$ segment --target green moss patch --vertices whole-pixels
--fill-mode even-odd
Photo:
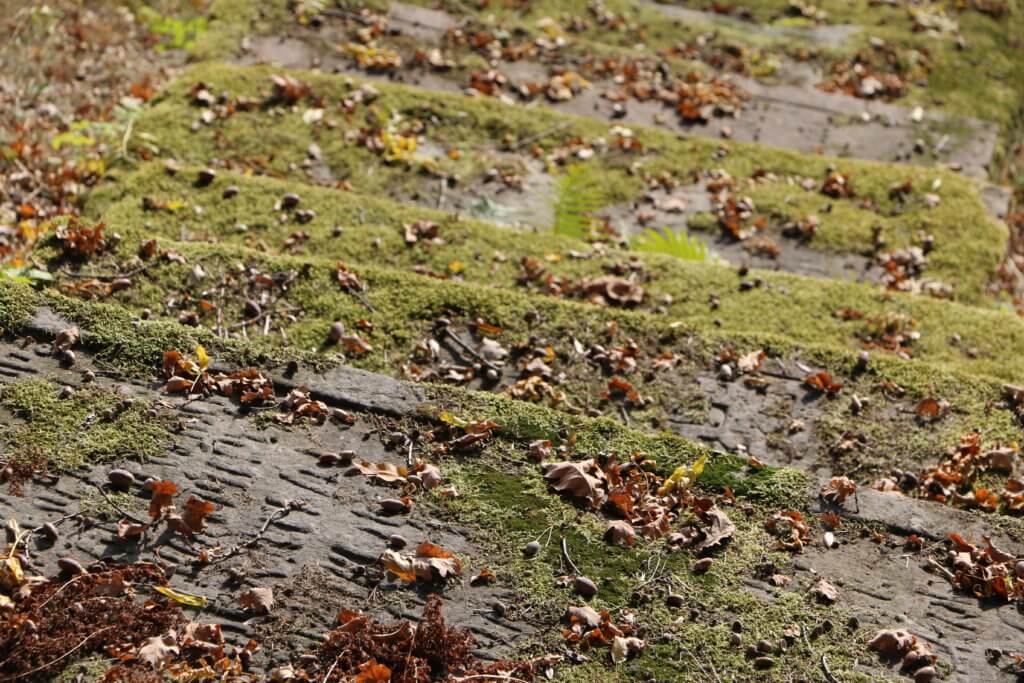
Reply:
[[[576,241],[547,233],[515,232],[488,223],[366,195],[305,186],[298,183],[226,173],[206,188],[192,186],[198,168],[189,167],[171,176],[158,165],[150,165],[94,192],[88,207],[91,215],[125,237],[119,253],[126,257],[134,253],[143,239],[153,238],[215,243],[226,247],[247,247],[271,253],[318,257],[439,275],[462,281],[506,288],[519,288],[523,257],[536,258],[552,275],[573,279],[600,275],[626,261],[641,266],[648,297],[644,308],[661,310],[670,318],[734,333],[778,334],[798,342],[857,348],[879,338],[875,328],[904,316],[918,338],[906,347],[913,356],[940,366],[1011,380],[1024,371],[1024,354],[1012,352],[1024,348],[1024,322],[1007,311],[972,308],[919,296],[886,293],[870,285],[813,279],[778,272],[754,271],[742,280],[763,280],[764,286],[743,290],[735,270],[714,264],[683,261],[658,254],[634,253],[611,249],[599,253]],[[405,244],[403,226],[422,220],[438,223],[440,243]],[[274,209],[289,192],[301,196],[300,207],[316,212],[307,222],[297,222],[294,213]],[[858,312],[863,317],[850,320],[839,316],[841,310]],[[224,197],[226,187],[238,188],[237,196]],[[293,238],[301,230],[304,239]]]
[[[92,463],[125,460],[145,460],[161,453],[171,440],[170,427],[172,420],[166,413],[155,411],[148,401],[126,400],[113,391],[95,386],[77,389],[68,397],[61,398],[61,386],[46,380],[23,380],[9,384],[0,385],[0,404],[17,418],[4,426],[1,433],[9,445],[13,461],[44,467],[50,471],[63,472]]]
[[[307,160],[310,145],[315,143],[329,174],[360,191],[404,200],[437,196],[439,177],[458,176],[460,183],[474,183],[500,161],[501,145],[528,140],[549,155],[572,140],[616,140],[610,126],[597,121],[391,84],[373,84],[379,94],[370,104],[338,105],[364,85],[356,80],[307,72],[293,73],[323,99],[325,124],[308,124],[302,118],[311,103],[303,101],[287,106],[264,104],[271,91],[269,77],[278,71],[261,67],[248,68],[206,64],[193,68],[171,85],[139,120],[136,142],[152,154],[154,144],[162,154],[205,165],[215,160],[252,171],[308,179],[302,168],[315,169]],[[880,225],[891,248],[910,246],[923,228],[936,238],[928,276],[953,284],[959,300],[978,301],[1005,248],[1006,228],[987,215],[974,182],[941,170],[816,157],[749,144],[729,143],[723,156],[721,141],[682,139],[665,131],[635,128],[644,152],[622,152],[613,145],[588,162],[599,166],[612,204],[631,200],[640,189],[638,170],[653,173],[669,171],[679,178],[719,167],[741,181],[760,173],[810,178],[819,183],[831,164],[850,175],[858,198],[833,201],[845,209],[823,216],[820,238],[810,241],[810,248],[847,252],[871,247],[862,241],[871,224]],[[197,122],[201,110],[191,105],[190,89],[203,82],[211,92],[226,92],[230,98],[248,97],[255,107],[213,120],[208,126]],[[888,188],[909,180],[922,189],[941,179],[941,203],[933,208],[914,208],[893,216],[896,207]],[[415,135],[420,141],[414,155],[369,150],[363,135],[383,129],[391,135]],[[797,211],[822,203],[821,196],[792,200]],[[455,149],[463,153],[449,157],[446,151]],[[796,196],[808,191],[786,190]]]

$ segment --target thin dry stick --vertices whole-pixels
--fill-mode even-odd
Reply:
[[[150,522],[144,521],[132,515],[119,506],[114,500],[110,498],[100,485],[90,482],[91,485],[97,489],[106,502],[125,518],[142,525],[149,526]]]
[[[287,506],[275,509],[273,513],[269,515],[260,529],[252,538],[233,547],[223,556],[212,560],[209,564],[217,564],[227,560],[239,554],[242,550],[253,546],[257,544],[261,541],[263,535],[273,522],[286,516],[292,511],[291,507]]]
[[[582,576],[582,574],[578,568],[572,560],[569,554],[567,542],[564,536],[561,540],[561,547],[563,556],[566,561],[573,571],[576,576]]]
[[[500,368],[493,364],[472,348],[455,333],[449,327],[445,326],[440,329],[442,336],[446,336],[453,341],[466,353],[474,358],[486,367],[498,373],[501,372]]]
[[[821,654],[820,664],[824,674],[829,683],[839,683],[838,679],[834,676],[829,667],[827,661],[826,654]]]

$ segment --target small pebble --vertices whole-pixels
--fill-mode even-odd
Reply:
[[[52,523],[48,522],[43,525],[40,529],[40,533],[41,533],[48,539],[52,542],[58,540],[59,534],[57,527]]]
[[[388,539],[388,544],[391,548],[396,550],[400,550],[404,548],[408,545],[408,541],[404,537],[399,534],[392,534]]]

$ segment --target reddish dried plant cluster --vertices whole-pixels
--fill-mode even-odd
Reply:
[[[338,615],[339,626],[325,635],[323,645],[299,659],[298,663],[276,672],[279,676],[290,676],[292,680],[329,682],[356,681],[363,683],[427,683],[431,681],[458,678],[486,680],[533,680],[535,664],[530,662],[505,662],[484,663],[471,654],[475,638],[467,631],[449,626],[444,621],[441,598],[432,594],[427,601],[421,620],[417,625],[407,621],[390,624],[381,624],[359,613],[345,610]]]

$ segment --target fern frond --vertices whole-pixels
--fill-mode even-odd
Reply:
[[[667,228],[659,230],[648,228],[632,239],[630,246],[633,250],[665,254],[681,259],[691,261],[704,261],[708,259],[708,252],[707,245],[698,238],[689,236],[684,230],[676,231]]]
[[[578,239],[584,239],[589,235],[594,223],[594,213],[603,207],[604,202],[603,193],[589,180],[586,167],[577,164],[567,168],[565,173],[559,181],[557,190],[558,194],[555,206],[555,216],[554,233]]]

